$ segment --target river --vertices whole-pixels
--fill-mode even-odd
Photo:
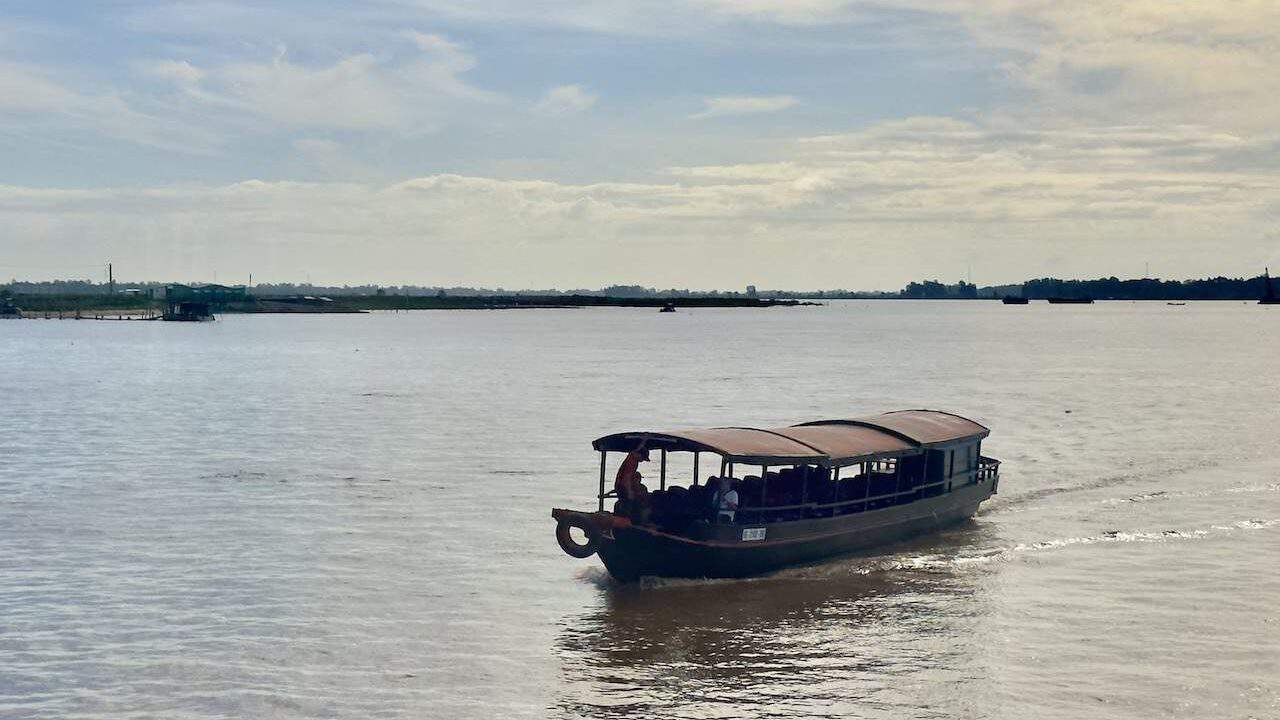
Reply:
[[[938,718],[1260,718],[1280,716],[1280,312],[1248,303],[1101,303],[1091,306],[1008,306],[983,302],[843,301],[820,307],[703,310],[593,309],[379,313],[355,316],[226,316],[207,324],[35,320],[0,322],[0,717],[9,718]],[[774,425],[916,407],[948,409],[991,427],[983,452],[1003,460],[999,492],[971,523],[914,542],[752,580],[611,582],[596,559],[572,560],[555,545],[551,506],[593,508],[598,462],[589,441],[616,430],[727,425]]]

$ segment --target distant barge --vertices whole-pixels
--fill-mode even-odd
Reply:
[[[941,411],[905,410],[865,418],[826,420],[776,429],[721,428],[659,432],[626,432],[602,437],[592,444],[600,454],[599,506],[595,512],[553,509],[557,540],[566,553],[583,559],[597,553],[612,576],[626,582],[645,576],[708,577],[745,577],[920,535],[967,519],[997,490],[999,462],[980,454],[980,445],[990,430],[971,420]],[[693,453],[693,485],[667,487],[667,455]],[[660,454],[659,489],[649,494],[635,469],[653,450]],[[719,474],[698,485],[699,457],[704,452],[720,457]],[[607,454],[626,453],[612,489],[606,487]],[[743,465],[757,471],[738,480],[734,472]],[[616,500],[611,511],[605,509],[606,500]]]

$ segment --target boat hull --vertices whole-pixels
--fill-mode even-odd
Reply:
[[[995,482],[989,481],[960,487],[949,493],[901,505],[835,517],[762,524],[709,526],[703,538],[673,535],[646,527],[617,527],[600,539],[599,554],[610,574],[621,581],[632,581],[644,576],[703,578],[732,578],[752,576],[923,535],[969,519],[995,490]]]

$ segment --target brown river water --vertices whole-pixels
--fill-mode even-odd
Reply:
[[[1036,718],[1278,718],[1280,707],[1280,309],[1233,303],[1002,306],[997,303],[881,301],[799,308],[657,311],[616,309],[413,312],[340,317],[232,316],[204,324],[0,321],[0,718]],[[740,424],[765,426],[915,407],[946,408],[991,426],[983,451],[1004,461],[999,492],[972,522],[909,543],[746,581],[610,581],[596,558],[574,561],[556,547],[550,507],[593,507],[598,465],[590,440],[619,430]]]

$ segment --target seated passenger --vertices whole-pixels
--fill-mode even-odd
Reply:
[[[720,478],[718,489],[714,496],[714,506],[716,510],[716,523],[734,523],[739,505],[739,497],[737,492],[732,486],[729,478]]]

